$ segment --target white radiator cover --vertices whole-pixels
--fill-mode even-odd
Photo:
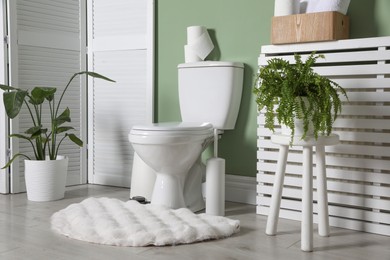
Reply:
[[[334,132],[340,135],[340,145],[326,147],[326,153],[330,225],[345,228],[370,232],[390,236],[390,54],[390,37],[378,37],[372,38],[357,39],[315,43],[262,46],[258,65],[265,65],[269,59],[276,57],[287,59],[292,62],[294,53],[302,54],[303,60],[313,51],[324,54],[327,59],[320,59],[315,70],[319,73],[337,82],[346,89],[350,102],[344,102],[342,114],[334,124]],[[257,193],[257,214],[268,215],[277,160],[278,146],[269,141],[272,132],[264,127],[264,115],[260,112],[258,116]],[[302,155],[302,149],[298,147],[292,147],[289,153],[281,205],[280,217],[299,221],[301,217]],[[317,222],[316,185],[314,180],[314,221]],[[342,100],[347,101],[343,96]],[[316,174],[314,169],[314,179]]]

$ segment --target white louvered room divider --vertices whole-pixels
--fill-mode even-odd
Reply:
[[[80,37],[86,31],[81,27],[82,15],[85,10],[80,0],[65,1],[61,0],[46,1],[34,0],[13,0],[8,2],[9,36],[10,84],[25,89],[31,89],[36,86],[57,87],[59,94],[64,89],[70,77],[75,73],[86,69],[82,66],[86,59],[81,49],[82,41]],[[72,125],[76,129],[75,134],[86,140],[86,129],[80,125],[86,115],[82,113],[82,91],[85,87],[85,82],[74,80],[62,102],[62,109],[69,107],[71,111]],[[69,157],[67,185],[82,184],[82,163],[85,158],[81,149],[70,141],[66,139],[61,146],[60,153]],[[13,163],[11,174],[11,192],[15,193],[25,191],[24,170],[23,157]],[[22,133],[33,125],[26,106],[22,107],[19,117],[11,122],[11,133]],[[31,145],[24,140],[13,138],[11,149],[13,154],[19,153],[32,154]],[[45,107],[43,113],[43,119],[46,124],[49,120],[49,108]]]
[[[304,59],[313,51],[324,54],[327,59],[320,59],[315,69],[320,74],[328,77],[337,82],[347,90],[349,101],[344,98],[342,115],[337,119],[334,125],[334,132],[340,135],[340,145],[326,147],[326,154],[330,224],[332,226],[364,231],[390,236],[390,37],[380,37],[376,38],[355,39],[330,42],[262,46],[258,65],[265,65],[270,58],[277,57],[283,58],[293,61],[293,53],[301,53]],[[264,115],[260,112],[258,117],[257,210],[257,214],[268,214],[277,161],[278,147],[270,141],[271,132],[264,127]],[[280,217],[299,221],[301,217],[301,198],[302,150],[297,147],[292,147],[289,153],[281,205]],[[314,180],[314,221],[317,222],[316,191],[316,183]],[[314,179],[316,174],[314,169]]]
[[[132,163],[134,151],[128,140],[128,134],[134,125],[152,123],[153,115],[153,35],[154,0],[89,0],[88,5],[88,26],[89,30],[88,53],[88,67],[90,71],[95,71],[113,79],[117,83],[110,83],[100,80],[94,80],[89,83],[88,103],[89,107],[89,128],[88,179],[90,183],[126,187],[130,186]]]

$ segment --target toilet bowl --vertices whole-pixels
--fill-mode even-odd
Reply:
[[[202,174],[199,173],[198,167],[196,161],[200,162],[199,158],[202,152],[213,139],[213,128],[211,124],[207,123],[191,123],[187,122],[173,123],[172,122],[138,126],[134,126],[129,134],[129,140],[132,144],[137,155],[156,172],[156,177],[151,199],[151,203],[165,206],[176,209],[176,208],[187,207],[194,211],[204,208],[204,203],[201,191]]]

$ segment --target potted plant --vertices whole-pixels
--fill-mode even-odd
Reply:
[[[312,67],[319,58],[324,58],[324,55],[314,53],[313,51],[304,62],[299,54],[294,54],[295,64],[280,58],[273,58],[269,60],[265,66],[261,66],[256,78],[256,83],[254,88],[254,92],[259,111],[265,108],[265,126],[274,132],[274,126],[276,122],[286,126],[291,132],[292,139],[294,135],[301,135],[303,140],[307,135],[313,135],[316,139],[320,135],[330,135],[333,123],[341,111],[342,102],[339,97],[339,93],[347,97],[345,90],[337,83],[315,72]]]
[[[61,103],[66,92],[74,78],[84,74],[93,77],[113,82],[114,81],[104,76],[94,72],[83,71],[74,74],[68,82],[57,101],[55,94],[57,90],[55,87],[34,87],[31,91],[5,85],[0,85],[0,88],[5,91],[3,94],[3,100],[6,112],[9,118],[12,119],[16,117],[25,103],[32,121],[32,126],[22,134],[11,134],[10,137],[20,138],[26,140],[31,144],[32,150],[35,160],[28,155],[19,153],[14,155],[10,160],[2,169],[9,167],[15,159],[21,156],[26,158],[25,163],[25,173],[27,194],[29,200],[38,201],[45,201],[61,199],[64,195],[66,181],[68,158],[57,154],[62,143],[66,139],[70,139],[72,142],[81,147],[84,143],[74,134],[68,132],[74,130],[73,126],[63,125],[68,122],[71,122],[70,111],[68,107],[61,110]],[[43,126],[42,113],[44,103],[48,103],[48,107],[50,112],[50,119],[48,125]]]

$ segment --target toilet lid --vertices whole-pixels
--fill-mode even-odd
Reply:
[[[202,134],[212,132],[213,128],[211,124],[209,123],[204,123],[184,122],[168,122],[164,123],[158,123],[143,125],[138,125],[133,127],[132,130],[133,133],[150,132],[159,132],[162,134],[165,132],[175,133],[198,134]]]

